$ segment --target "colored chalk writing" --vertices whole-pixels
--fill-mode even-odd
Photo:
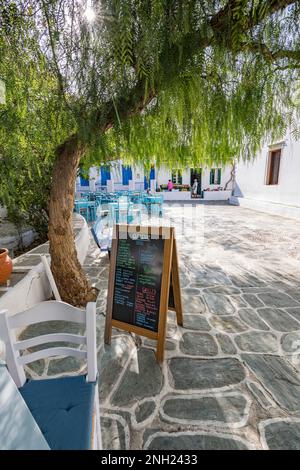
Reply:
[[[163,267],[163,261],[164,239],[153,240],[144,237],[136,239],[119,239],[115,272],[115,285],[113,301],[113,309],[112,318],[127,323],[154,331],[158,330],[158,322],[160,303],[160,298],[161,282]]]

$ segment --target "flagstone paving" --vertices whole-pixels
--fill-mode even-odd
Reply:
[[[165,216],[170,216],[177,234],[184,315],[184,327],[177,327],[174,313],[169,311],[165,361],[160,367],[155,360],[155,342],[113,329],[111,346],[103,345],[109,261],[106,254],[100,253],[92,240],[84,267],[91,281],[99,290],[97,305],[97,327],[100,401],[102,418],[103,446],[108,449],[159,449],[163,450],[208,449],[300,449],[300,222],[228,205],[197,205],[186,214],[182,206],[166,205]],[[36,378],[82,371],[82,364],[57,358],[43,361],[26,370]]]
[[[282,420],[273,420],[262,422],[260,426],[263,437],[264,447],[273,450],[275,450],[279,448],[283,450],[299,450],[300,432],[300,420],[288,421],[290,420]]]

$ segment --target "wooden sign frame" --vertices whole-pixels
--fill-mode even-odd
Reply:
[[[166,330],[169,295],[171,271],[173,285],[175,310],[178,324],[182,326],[183,321],[179,274],[177,249],[173,227],[140,226],[126,225],[115,225],[111,251],[110,267],[107,300],[107,305],[105,329],[105,344],[111,344],[112,327],[134,333],[157,341],[157,347],[156,356],[158,362],[162,362],[164,358],[164,350],[165,346]],[[163,264],[160,295],[160,301],[158,317],[158,327],[157,332],[121,321],[113,319],[114,294],[116,265],[117,260],[118,242],[121,233],[126,237],[133,233],[144,234],[156,239],[160,238],[164,239]]]
[[[172,282],[174,301],[174,307],[168,306],[168,310],[174,311],[176,312],[177,322],[178,325],[183,326],[183,314],[182,303],[181,290],[179,272],[179,266],[178,257],[177,244],[176,239],[174,233],[173,242],[173,246],[172,261],[171,272]]]

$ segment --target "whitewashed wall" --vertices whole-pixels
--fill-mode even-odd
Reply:
[[[230,176],[230,167],[223,167],[221,174],[221,181],[220,185],[210,185],[210,168],[203,168],[202,171],[201,186],[202,190],[207,188],[214,189],[219,186],[224,187]],[[110,170],[111,178],[114,182],[114,190],[126,190],[131,188],[122,184],[122,160],[113,162]],[[132,165],[132,173],[134,188],[137,189],[144,189],[144,170],[142,166]],[[155,177],[157,185],[167,184],[168,180],[172,178],[172,170],[165,167],[161,167],[159,168],[155,168]],[[96,183],[100,181],[100,175],[99,168],[95,167],[91,167],[89,175],[91,179],[96,179]],[[182,184],[190,185],[190,167],[182,171]],[[77,180],[77,191],[88,189],[86,187],[80,188],[80,177]]]
[[[137,166],[138,165],[133,165],[132,168],[132,175],[134,183],[134,189],[137,190],[143,190],[144,188],[144,171],[143,167]]]
[[[210,168],[204,168],[202,171],[202,189],[210,188],[211,189],[215,189],[219,187],[220,186],[224,188],[225,184],[229,181],[231,172],[231,167],[227,166],[221,168],[221,181],[220,185],[216,185],[210,184]],[[231,182],[228,188],[229,189],[231,189]]]
[[[220,185],[210,185],[210,172],[211,168],[202,168],[202,172],[201,185],[202,190],[207,188],[214,189],[219,186],[224,187],[226,183],[230,178],[230,167],[223,167],[221,173],[221,181]],[[156,178],[158,185],[165,184],[171,179],[172,175],[172,171],[167,168],[163,167],[156,170]],[[190,168],[188,168],[182,172],[182,184],[191,184],[190,177]]]
[[[266,178],[268,155],[270,149],[268,145],[265,145],[262,150],[258,153],[253,161],[246,163],[237,163],[237,175],[236,180],[237,186],[236,191],[236,195],[240,197],[240,201],[244,198],[251,200],[267,203],[296,206],[300,206],[300,141],[295,142],[288,136],[285,141],[285,145],[282,149],[282,153],[281,160],[278,185],[266,185]]]

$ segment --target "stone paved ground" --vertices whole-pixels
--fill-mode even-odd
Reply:
[[[300,449],[300,222],[226,205],[200,205],[184,214],[182,208],[167,206],[165,214],[170,216],[177,231],[184,312],[184,328],[177,327],[173,313],[169,314],[165,361],[161,368],[155,361],[154,342],[115,330],[111,346],[103,346],[108,269],[107,256],[99,253],[92,240],[85,268],[91,280],[100,290],[97,304],[98,352],[100,381],[100,397],[104,448],[113,449]],[[56,376],[63,372],[76,373],[83,368],[76,360],[63,358],[39,362],[28,372],[37,378],[47,375]]]

